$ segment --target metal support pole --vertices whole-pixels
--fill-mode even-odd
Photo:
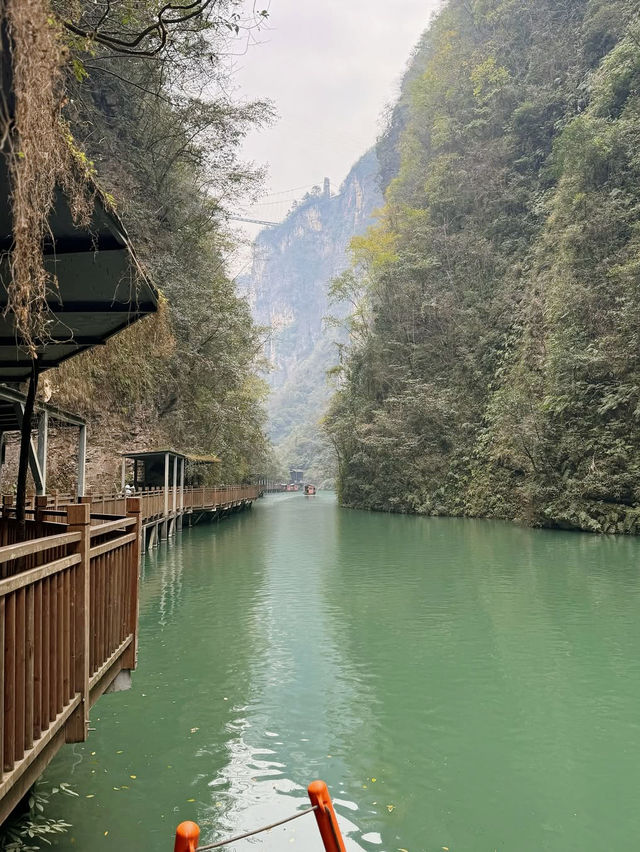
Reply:
[[[177,493],[178,471],[178,456],[176,455],[173,462],[173,483],[172,506],[172,513],[175,517],[177,510]]]
[[[78,455],[77,495],[79,499],[85,496],[86,462],[87,434],[87,429],[86,425],[79,426]]]
[[[180,502],[179,504],[180,512],[182,515],[184,508],[184,495],[185,473],[185,460],[184,457],[181,461],[180,484]]]
[[[169,534],[169,453],[165,453],[164,460],[164,499],[163,522],[160,528],[160,538],[163,540],[167,539]]]
[[[47,480],[48,439],[48,427],[49,415],[46,409],[40,413],[38,421],[37,452],[37,457],[41,475],[41,482],[38,491],[38,495],[46,494]]]

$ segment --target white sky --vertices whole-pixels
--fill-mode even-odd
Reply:
[[[337,189],[351,166],[377,139],[385,106],[394,101],[409,57],[423,30],[428,26],[432,12],[440,5],[437,0],[270,0],[268,24],[259,32],[245,54],[235,59],[235,79],[241,96],[247,99],[268,98],[274,102],[278,117],[273,126],[250,134],[244,146],[244,158],[268,166],[269,173],[264,193],[281,193],[292,188],[320,184],[325,176],[331,177],[333,189]],[[286,204],[270,204],[253,208],[251,216],[280,219],[286,211]],[[302,195],[305,190],[301,189],[285,196],[264,197],[262,202],[287,201]],[[256,8],[268,5],[257,0]]]

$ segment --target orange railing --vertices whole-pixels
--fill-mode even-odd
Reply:
[[[347,852],[330,795],[326,783],[319,780],[311,783],[308,788],[308,795],[312,806],[268,825],[222,840],[199,846],[200,828],[195,822],[187,821],[180,824],[176,831],[174,852],[202,852],[228,846],[238,841],[259,835],[272,829],[314,813],[325,852]]]

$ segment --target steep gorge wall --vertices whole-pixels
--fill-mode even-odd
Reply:
[[[364,321],[349,354],[328,422],[340,459],[340,493],[343,504],[389,511],[515,519],[530,524],[612,533],[640,533],[640,371],[637,358],[640,309],[640,164],[637,141],[640,130],[640,21],[637,4],[628,0],[520,0],[516,2],[447,0],[422,40],[379,153],[387,191],[379,226],[365,239],[371,259]]]
[[[317,194],[306,197],[279,226],[262,231],[256,240],[251,274],[242,282],[252,305],[254,321],[259,325],[271,327],[266,354],[273,367],[268,379],[272,391],[269,403],[269,425],[271,437],[285,465],[304,468],[309,477],[321,481],[331,477],[332,455],[318,425],[330,392],[325,373],[336,361],[335,345],[336,331],[325,327],[322,320],[328,313],[345,315],[344,306],[328,306],[329,281],[349,267],[348,245],[353,236],[364,232],[372,220],[372,212],[383,203],[378,184],[378,165],[375,153],[370,151],[355,164],[336,195]]]

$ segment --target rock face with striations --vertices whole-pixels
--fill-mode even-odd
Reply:
[[[279,226],[262,231],[256,239],[251,274],[243,281],[257,323],[271,328],[266,353],[273,367],[268,379],[272,392],[269,404],[270,435],[286,466],[304,468],[307,478],[322,481],[332,478],[331,454],[319,425],[329,394],[326,372],[336,361],[335,345],[336,332],[325,328],[322,321],[328,312],[328,287],[331,280],[349,266],[348,246],[353,236],[364,232],[372,220],[372,212],[383,203],[378,183],[378,163],[374,152],[370,151],[355,164],[336,195],[331,195],[328,186],[306,196]]]

